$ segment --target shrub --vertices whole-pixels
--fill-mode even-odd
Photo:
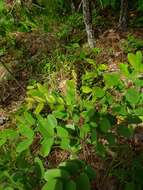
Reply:
[[[142,58],[142,54],[139,50],[136,54],[128,53],[128,63],[120,64],[120,71],[112,73],[107,71],[104,65],[100,66],[97,66],[92,59],[85,60],[94,68],[93,72],[89,71],[83,77],[82,95],[77,95],[76,88],[75,82],[71,80],[67,81],[64,93],[59,93],[47,88],[46,85],[42,85],[38,83],[33,86],[28,86],[26,102],[17,115],[16,114],[17,126],[17,130],[4,130],[0,135],[0,144],[5,150],[7,140],[13,142],[14,146],[13,154],[17,156],[13,158],[15,163],[16,158],[24,154],[24,158],[30,163],[29,159],[32,155],[31,164],[26,167],[26,171],[29,171],[29,167],[33,166],[32,169],[33,174],[35,166],[34,162],[35,158],[41,169],[41,173],[39,181],[39,186],[46,179],[48,182],[49,175],[46,171],[46,177],[43,179],[43,174],[45,170],[42,161],[36,157],[39,155],[43,160],[49,155],[51,151],[58,147],[59,148],[69,152],[71,158],[78,158],[79,153],[85,145],[91,146],[100,156],[105,157],[112,151],[116,156],[116,147],[120,147],[120,138],[131,139],[133,135],[133,130],[138,124],[142,123],[143,115],[143,100],[142,89],[143,85],[142,76],[143,69]],[[46,183],[43,189],[49,189],[48,183],[53,188],[56,183],[60,185],[57,187],[63,189],[63,183],[56,179],[61,177],[61,169],[53,169],[52,176],[59,175],[51,181]],[[12,172],[9,167],[7,176],[9,176],[10,182],[10,187],[15,188],[15,183],[18,187],[19,182],[23,188],[23,179],[20,180],[14,177]],[[86,173],[81,172],[76,182],[78,190],[78,184],[83,182],[84,180],[87,181],[87,189],[90,189],[89,180]],[[66,175],[62,175],[62,180],[72,179],[66,171]],[[92,86],[88,85],[87,80],[93,79],[94,76],[95,80],[92,81]],[[71,186],[75,187],[74,181],[69,181]],[[2,168],[2,176],[5,175],[5,169]],[[8,187],[6,185],[5,181],[3,187]],[[34,154],[30,154],[34,149]],[[34,179],[37,179],[37,175],[36,175]],[[35,150],[35,143],[37,148]],[[16,145],[16,152],[14,151]]]

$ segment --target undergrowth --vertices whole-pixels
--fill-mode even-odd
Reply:
[[[121,146],[122,139],[129,141],[133,140],[134,130],[142,121],[143,117],[143,112],[142,107],[143,103],[142,88],[143,86],[141,74],[143,70],[142,59],[142,55],[139,51],[135,54],[128,54],[128,63],[120,64],[120,72],[111,73],[96,65],[93,59],[87,59],[88,63],[93,67],[92,71],[86,72],[83,76],[83,80],[81,88],[81,94],[77,93],[75,80],[67,80],[65,87],[65,91],[60,93],[51,89],[45,84],[36,83],[32,86],[28,86],[27,91],[27,96],[24,104],[15,116],[17,125],[16,129],[6,129],[2,130],[0,135],[1,155],[1,173],[0,177],[1,183],[1,189],[35,189],[38,187],[44,190],[69,189],[78,189],[86,190],[95,189],[91,185],[92,180],[95,180],[96,172],[92,167],[79,160],[79,154],[84,154],[84,149],[90,149],[90,154],[97,154],[104,159],[108,156],[114,158],[114,163],[109,174],[117,177],[125,190],[132,188],[142,190],[142,171],[141,156],[132,158],[133,165],[125,173],[125,170],[128,165],[125,161],[121,162],[118,159],[118,150]],[[65,163],[61,163],[56,169],[50,168],[46,165],[46,159],[50,152],[58,148],[68,152],[69,156]],[[138,174],[134,175],[129,174],[131,170]],[[90,80],[93,86],[88,85]]]
[[[116,183],[124,190],[142,190],[143,186],[142,177],[143,177],[142,150],[140,146],[138,148],[138,141],[142,140],[140,135],[143,119],[143,75],[143,61],[141,52],[143,44],[142,40],[136,38],[130,34],[122,44],[123,51],[128,55],[128,62],[119,64],[119,71],[110,72],[107,64],[97,64],[96,57],[105,50],[101,48],[95,48],[91,50],[84,44],[85,40],[85,33],[82,15],[80,11],[70,15],[69,4],[69,0],[65,4],[60,0],[48,1],[48,5],[52,7],[50,11],[45,7],[44,2],[30,6],[27,2],[17,1],[14,7],[5,7],[5,4],[0,2],[0,14],[2,18],[0,22],[1,47],[0,56],[10,56],[10,69],[15,72],[11,78],[8,76],[7,80],[23,81],[24,80],[29,84],[26,90],[26,96],[25,100],[18,111],[12,115],[16,127],[0,129],[0,190],[11,190],[95,190],[98,186],[97,182],[98,172],[95,157],[101,158],[104,162],[108,161],[108,165],[104,169],[105,175],[103,178],[103,184],[105,178],[110,178],[115,179]],[[93,22],[101,31],[107,24],[105,19],[95,11],[93,13]],[[54,167],[50,162],[50,156],[53,152],[62,154],[62,151],[67,155],[62,161]],[[109,6],[116,8],[116,1],[97,1],[103,9]],[[88,156],[93,158],[93,164],[88,160]],[[31,76],[30,81],[28,75]]]

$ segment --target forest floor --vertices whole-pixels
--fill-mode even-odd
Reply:
[[[54,35],[42,33],[38,31],[34,31],[30,33],[17,33],[13,34],[16,42],[16,48],[9,48],[8,52],[1,57],[1,61],[7,64],[12,74],[8,72],[2,67],[0,69],[0,129],[8,127],[15,124],[12,118],[14,113],[15,113],[23,102],[26,94],[26,87],[32,77],[30,76],[33,75],[34,77],[34,70],[43,60],[45,55],[51,56],[53,51],[60,43]],[[96,44],[100,51],[100,52],[96,58],[96,63],[98,64],[103,63],[107,65],[109,71],[117,71],[119,63],[127,62],[127,58],[128,46],[130,42],[130,39],[127,39],[130,33],[130,37],[132,35],[142,41],[143,39],[143,29],[129,29],[129,31],[125,33],[118,32],[113,29],[108,29],[98,35],[97,42]],[[98,157],[92,155],[89,147],[85,147],[86,151],[86,154],[84,154],[84,150],[81,154],[81,159],[85,160],[89,163],[96,169],[97,173],[97,178],[95,184],[92,185],[100,190],[112,190],[116,187],[117,190],[121,190],[120,186],[114,178],[107,177],[109,172],[107,169],[110,165],[111,170],[113,162],[110,157],[104,161]],[[60,150],[55,150],[57,151],[52,152],[48,158],[51,162],[51,166],[55,166],[59,163],[64,160],[69,156],[68,153]],[[36,75],[36,79],[40,79],[41,81],[44,76],[39,73]],[[121,153],[120,158],[120,162],[124,161],[125,153]],[[10,80],[3,80],[4,76],[8,76]],[[136,47],[131,47],[133,51],[136,50]],[[132,154],[129,150],[128,154]],[[116,162],[119,163],[119,160]],[[127,44],[127,46],[123,45]]]
[[[2,55],[1,61],[7,64],[11,73],[9,73],[2,65],[0,68],[0,106],[1,110],[12,111],[16,110],[14,105],[19,104],[18,102],[24,101],[25,93],[28,80],[31,78],[31,72],[34,78],[33,70],[39,65],[42,59],[45,54],[51,56],[53,50],[58,46],[60,42],[56,38],[54,35],[48,34],[43,34],[37,31],[29,33],[21,33],[19,32],[14,34],[16,42],[20,47],[15,48],[10,50],[3,56]],[[127,43],[133,43],[127,41],[127,37],[133,35],[135,39],[143,41],[143,35],[142,37],[143,29],[131,29],[127,32],[122,33],[112,29],[105,30],[103,33],[98,36],[96,43],[97,48],[100,52],[96,59],[96,63],[98,64],[102,63],[107,65],[109,71],[113,72],[114,71],[118,71],[118,67],[120,63],[127,62],[127,52],[124,50],[128,51],[127,47],[122,47]],[[29,60],[36,61],[36,64],[33,66],[26,62]],[[136,49],[136,47],[131,47],[134,52]],[[3,79],[7,77],[9,78],[7,81]],[[22,51],[26,48],[26,52]],[[39,72],[38,76],[41,77]],[[18,65],[23,65],[22,67]],[[131,44],[127,44],[128,46]],[[84,48],[84,43],[83,46]]]

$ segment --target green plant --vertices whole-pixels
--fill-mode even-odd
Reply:
[[[92,65],[91,69],[94,68],[94,71],[89,71],[83,76],[84,84],[82,87],[82,93],[80,96],[76,91],[75,81],[69,80],[65,86],[65,90],[63,93],[59,93],[50,89],[46,85],[42,85],[38,83],[28,87],[27,94],[26,103],[16,115],[17,125],[17,130],[5,131],[1,134],[1,146],[5,147],[7,140],[17,139],[14,143],[16,151],[14,154],[20,155],[24,154],[26,159],[28,154],[29,157],[35,144],[39,148],[34,149],[34,153],[32,157],[33,168],[34,166],[34,159],[38,155],[44,159],[53,151],[57,148],[63,149],[69,153],[71,158],[78,158],[78,155],[85,146],[90,146],[96,153],[105,158],[111,151],[116,155],[117,148],[120,147],[120,138],[130,139],[133,134],[133,129],[140,123],[142,123],[143,115],[142,104],[143,106],[143,98],[141,90],[143,86],[142,77],[143,68],[142,59],[142,54],[139,50],[136,54],[128,53],[128,64],[120,64],[120,72],[109,73],[104,65],[97,66],[93,59],[86,59],[88,64]],[[50,184],[52,189],[57,183],[59,188],[63,189],[63,184],[59,181],[55,180],[55,176],[52,182],[48,182],[43,188],[44,190]],[[57,177],[61,178],[61,169],[56,168],[54,175],[58,175]],[[64,182],[67,179],[72,179],[68,172],[64,173]],[[41,174],[44,173],[44,167],[41,161],[37,161],[42,169]],[[88,181],[88,190],[89,188],[89,180],[85,174],[78,175],[84,178]],[[95,77],[90,86],[85,79],[91,79]],[[43,181],[43,174],[42,175],[39,180],[39,186]],[[75,185],[72,180],[72,184],[75,188]],[[44,178],[48,181],[49,177]],[[48,170],[45,175],[48,176]],[[34,179],[37,179],[36,175]],[[18,183],[16,179],[15,183]]]
[[[140,155],[135,155],[131,156],[130,154],[130,161],[126,162],[125,160],[124,163],[124,164],[121,169],[120,165],[122,161],[120,159],[119,163],[114,163],[113,169],[111,169],[110,174],[112,176],[116,176],[122,185],[122,189],[127,190],[141,190],[143,186],[143,184],[142,180],[143,174],[142,176],[143,171],[142,158],[143,160],[142,154]]]
[[[142,81],[139,75],[142,72],[143,68],[141,61],[142,61],[142,55],[140,51],[135,54],[129,54],[128,59],[131,66],[129,71],[128,64],[121,64],[120,67],[121,70],[120,73],[104,73],[104,65],[99,67],[95,72],[90,72],[85,74],[84,79],[88,77],[91,78],[95,76],[96,81],[92,83],[92,87],[86,86],[82,86],[83,98],[78,97],[76,94],[76,89],[74,83],[71,81],[68,82],[67,87],[66,96],[62,96],[54,92],[49,93],[45,87],[39,84],[38,84],[36,89],[33,88],[28,91],[28,108],[34,108],[37,119],[36,122],[26,111],[25,116],[31,118],[31,125],[34,125],[38,120],[38,124],[41,127],[40,123],[43,123],[43,126],[46,130],[46,126],[49,125],[49,130],[50,136],[55,138],[58,144],[63,148],[69,150],[72,143],[73,146],[78,145],[81,149],[80,144],[81,140],[87,141],[87,138],[89,143],[95,143],[89,138],[89,134],[98,134],[99,140],[101,136],[101,138],[105,138],[110,141],[110,135],[116,139],[116,135],[112,134],[112,129],[117,127],[117,134],[124,135],[129,137],[131,133],[132,124],[136,123],[141,122],[142,108],[141,110],[142,102],[142,95],[140,89],[142,86]],[[43,115],[38,115],[43,109],[45,110],[46,106],[49,111],[49,115],[41,116]],[[117,121],[118,117],[122,117],[122,121],[118,126]],[[47,144],[50,146],[55,142],[51,138],[51,143]],[[84,123],[80,124],[80,119],[83,118],[83,122]],[[25,119],[21,118],[22,123],[24,124],[24,120]],[[103,79],[98,82],[98,77]],[[31,130],[31,138],[34,135]],[[99,143],[101,148],[105,147]],[[88,63],[93,61],[88,59]],[[129,83],[133,86],[128,87]],[[48,124],[49,120],[53,123]],[[125,77],[123,81],[122,79],[123,75]],[[80,127],[81,124],[84,127]],[[126,124],[129,127],[125,127]],[[36,128],[36,131],[40,129]],[[69,125],[68,120],[71,124]],[[61,139],[59,141],[57,139]],[[97,108],[96,103],[98,106]]]
[[[12,16],[11,18],[11,15],[6,7],[5,2],[2,0],[0,3],[0,17],[1,15],[0,24],[0,29],[1,27],[0,32],[0,36],[5,36],[7,33],[8,32],[12,30],[13,28],[14,20]]]
[[[59,31],[57,34],[58,38],[61,38],[59,39],[64,40],[70,42],[76,43],[80,41],[82,39],[80,38],[83,36],[83,32],[81,30],[82,28],[83,30],[84,26],[82,14],[78,13],[74,13],[73,15],[70,15],[64,18],[64,23],[60,26],[60,30]],[[80,29],[80,34],[79,36],[78,33],[78,32]],[[82,35],[81,37],[81,35],[82,33]]]
[[[89,190],[91,189],[90,182],[95,179],[96,175],[95,171],[88,165],[82,161],[78,160],[69,160],[62,163],[55,169],[51,169],[47,170],[44,174],[44,179],[47,181],[42,190],[49,190],[53,189],[54,190],[58,189],[63,190],[78,190],[82,189],[85,190]]]
[[[1,26],[0,32],[0,36],[5,36],[11,32],[16,31],[25,32],[29,32],[36,28],[37,26],[37,21],[32,18],[32,16],[31,11],[33,14],[33,11],[29,9],[25,6],[22,6],[22,2],[20,1],[16,1],[9,3],[11,2],[6,2],[3,0],[1,0],[0,5],[0,17],[1,15],[0,24],[0,28]]]
[[[143,47],[143,40],[137,38],[132,35],[128,35],[127,40],[123,41],[121,45],[122,45],[123,49],[125,52],[126,53],[134,52],[138,50],[141,50]]]
[[[115,9],[117,4],[117,1],[115,0],[98,0],[102,8],[106,8],[106,7],[110,6]]]
[[[31,155],[28,151],[20,154],[17,154],[15,150],[15,146],[19,141],[19,136],[16,130],[17,129],[6,129],[1,131],[0,138],[0,144],[1,148],[0,153],[1,156],[0,161],[0,189],[9,189],[13,190],[15,189],[22,190],[26,189],[31,190],[29,189],[34,189],[36,186],[40,188],[40,184],[41,178],[40,168],[37,160],[39,159],[39,158],[35,156],[35,157]]]

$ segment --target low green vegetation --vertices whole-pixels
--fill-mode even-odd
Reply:
[[[2,131],[0,137],[0,143],[3,151],[2,152],[1,162],[6,164],[1,169],[2,189],[7,187],[22,189],[32,189],[34,184],[40,186],[45,183],[43,189],[69,188],[73,188],[77,185],[78,190],[82,184],[85,183],[82,189],[90,189],[89,180],[86,173],[81,172],[77,182],[69,181],[65,188],[59,178],[62,178],[65,182],[66,178],[72,179],[64,169],[54,169],[46,170],[44,167],[44,159],[49,155],[50,151],[59,148],[68,152],[69,152],[69,163],[74,163],[73,159],[78,159],[78,155],[86,146],[90,146],[90,151],[98,154],[104,158],[111,152],[116,157],[118,154],[118,148],[120,148],[120,138],[131,139],[133,136],[134,127],[142,122],[143,112],[142,106],[143,104],[143,98],[141,90],[143,86],[142,77],[143,66],[142,61],[142,55],[139,50],[136,54],[128,53],[128,63],[124,64],[120,64],[120,71],[117,73],[111,73],[97,66],[92,59],[88,60],[92,65],[95,70],[92,69],[92,72],[88,72],[83,75],[84,86],[81,86],[82,93],[79,95],[76,90],[76,84],[74,80],[67,80],[65,94],[59,93],[56,91],[51,91],[48,86],[37,83],[33,86],[28,86],[26,101],[17,114],[16,119],[17,127],[14,129],[7,129]],[[116,167],[111,173],[116,176],[121,171]],[[139,179],[137,175],[132,183],[134,186]],[[131,186],[130,181],[127,180],[123,186]],[[92,86],[89,86],[87,81],[91,80],[93,78]],[[139,180],[140,185],[138,189],[142,189],[142,180]],[[127,178],[128,173],[124,173],[125,177],[121,181]],[[50,183],[43,182],[46,180],[50,180]],[[7,163],[7,155],[10,159]],[[54,188],[57,183],[59,186]],[[11,164],[15,164],[14,165],[12,169]],[[138,168],[142,171],[142,167]],[[51,175],[53,176],[51,181]],[[8,147],[8,152],[6,151]]]
[[[0,141],[0,190],[99,190],[103,189],[110,190],[115,189],[124,190],[143,190],[143,154],[142,146],[143,134],[142,130],[143,124],[143,48],[142,30],[132,28],[141,26],[143,5],[141,0],[134,3],[127,1],[107,0],[87,1],[61,0],[47,1],[43,0],[35,1],[7,1],[1,0],[0,5],[0,94]],[[89,6],[82,10],[82,4]],[[123,24],[122,16],[127,19]],[[5,112],[8,113],[8,119],[4,116]],[[88,31],[88,23],[92,31]],[[92,4],[93,11],[89,8]],[[127,5],[122,6],[123,1]]]
[[[142,50],[143,48],[143,40],[133,37],[135,36],[129,35],[128,36],[126,40],[122,42],[123,50],[126,52],[124,53],[134,52],[138,50]]]

